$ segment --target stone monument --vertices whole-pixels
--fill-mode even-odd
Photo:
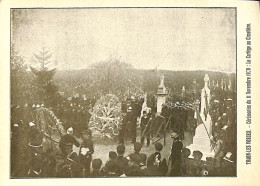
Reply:
[[[193,138],[193,144],[192,144],[188,147],[191,151],[198,150],[202,152],[203,153],[203,157],[202,159],[206,160],[206,157],[213,157],[215,153],[213,148],[211,144],[212,132],[212,122],[211,117],[209,113],[209,105],[211,96],[210,94],[210,90],[208,86],[209,78],[208,74],[205,74],[204,81],[205,84],[203,89],[201,91],[201,106],[199,115],[203,123],[198,123],[198,125],[195,131],[195,135]]]
[[[165,85],[164,84],[164,75],[162,75],[160,79],[160,85],[158,86],[158,90],[156,96],[157,94],[157,113],[161,113],[162,109],[162,105],[166,102],[166,98],[168,94],[168,90],[167,92]]]

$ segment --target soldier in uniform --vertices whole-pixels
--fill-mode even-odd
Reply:
[[[134,122],[133,116],[132,107],[128,107],[127,112],[123,120],[124,126],[125,126],[126,138],[131,139],[134,141],[134,139],[136,139],[136,122]],[[121,135],[122,137],[124,133],[124,131],[122,128]],[[134,136],[135,133],[135,137]],[[122,143],[122,140],[121,141]]]
[[[43,149],[42,145],[43,139],[43,135],[35,128],[33,128],[30,133],[30,143],[28,144],[29,148],[29,167],[28,176],[31,177],[42,177],[43,173],[43,159],[44,161],[43,152],[44,152]]]

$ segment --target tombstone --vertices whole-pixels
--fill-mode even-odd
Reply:
[[[219,87],[219,83],[217,79],[216,87]]]
[[[227,81],[228,80],[224,79],[224,89],[226,92],[227,88]]]
[[[157,113],[161,113],[162,109],[162,105],[165,104],[167,95],[168,95],[168,91],[167,91],[165,86],[164,83],[164,75],[162,75],[160,79],[160,85],[158,86],[158,90],[156,95],[157,97]]]
[[[203,89],[201,91],[201,105],[200,112],[199,114],[204,124],[199,124],[195,130],[195,135],[193,138],[193,144],[186,148],[188,148],[192,151],[198,150],[202,152],[203,154],[203,158],[201,159],[205,160],[207,156],[208,157],[213,157],[215,153],[214,152],[213,147],[212,149],[210,138],[212,138],[212,122],[211,117],[209,114],[209,105],[211,96],[210,94],[210,90],[208,86],[209,78],[207,74],[205,74],[204,81],[205,84]],[[204,111],[207,110],[206,112]]]
[[[224,81],[225,80],[221,79],[221,89],[224,90]]]
[[[232,91],[230,90],[232,90],[232,86],[231,79],[229,79],[228,90]]]
[[[212,85],[213,89],[215,86],[215,82],[216,81],[212,80]]]
[[[185,86],[183,86],[182,89],[182,97],[184,100],[185,96]]]
[[[194,94],[198,93],[197,92],[197,84],[196,79],[193,79],[192,92]]]

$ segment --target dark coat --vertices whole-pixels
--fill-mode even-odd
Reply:
[[[117,156],[117,159],[116,159],[118,167],[118,172],[120,175],[124,174],[128,166],[128,161],[125,157],[121,156]]]
[[[59,144],[59,148],[62,149],[63,149],[66,143],[71,143],[75,145],[77,147],[81,146],[80,145],[78,141],[77,142],[76,138],[71,135],[67,134],[63,136],[62,136],[60,141]]]

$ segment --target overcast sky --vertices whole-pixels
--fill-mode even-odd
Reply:
[[[25,57],[27,63],[32,64],[33,60],[33,53],[37,53],[43,44],[52,51],[53,55],[52,59],[57,61],[60,69],[68,69],[66,63],[70,63],[72,69],[84,69],[96,62],[106,60],[111,57],[119,58],[123,61],[132,64],[135,68],[142,69],[152,69],[158,66],[159,69],[178,70],[218,70],[231,72],[235,72],[236,60],[235,15],[235,9],[212,9],[172,8],[134,9],[42,9],[12,10],[12,42],[21,55]]]

